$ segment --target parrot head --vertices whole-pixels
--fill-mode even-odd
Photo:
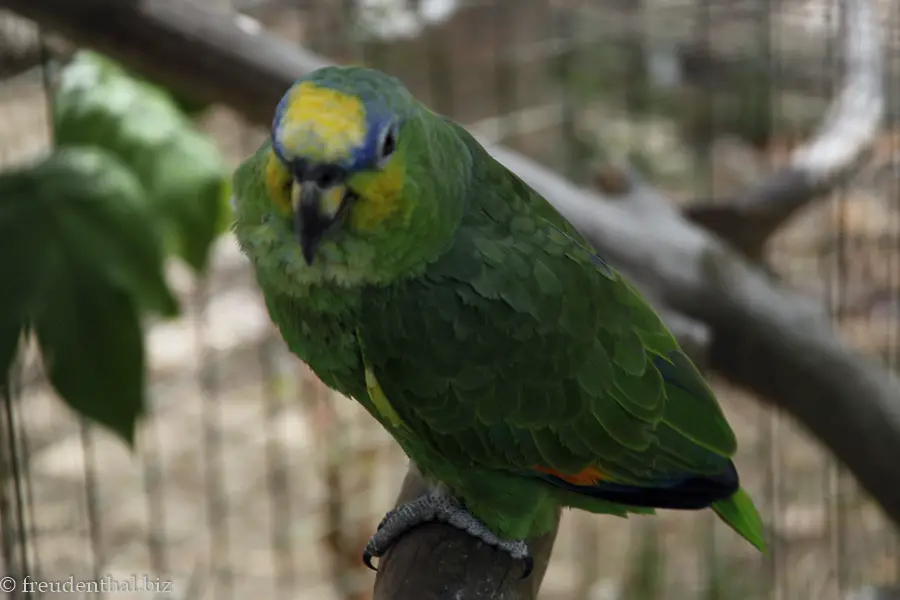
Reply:
[[[414,104],[403,86],[395,79],[373,71],[355,69],[325,68],[299,82],[286,93],[277,107],[272,129],[273,160],[277,162],[269,172],[270,194],[292,212],[294,230],[306,261],[311,265],[323,238],[342,224],[356,202],[364,197],[371,213],[375,206],[395,203],[403,187],[403,156],[391,164],[398,151],[400,129],[411,115]]]
[[[397,79],[375,70],[356,67],[325,67],[294,83],[278,104],[260,168],[265,188],[265,203],[249,208],[239,189],[240,167],[236,179],[238,230],[242,219],[259,224],[254,232],[237,230],[243,245],[260,247],[259,241],[268,239],[267,252],[278,254],[291,272],[306,282],[324,278],[346,282],[371,282],[412,268],[433,253],[445,221],[461,220],[463,191],[469,158],[450,125],[418,103]]]

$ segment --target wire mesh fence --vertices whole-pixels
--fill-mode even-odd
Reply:
[[[149,326],[151,413],[141,427],[134,455],[110,434],[77,420],[51,392],[32,353],[24,352],[12,397],[0,415],[0,529],[3,535],[0,574],[41,580],[122,580],[133,575],[171,584],[176,597],[226,599],[260,595],[276,598],[359,599],[371,597],[372,576],[358,559],[366,539],[396,497],[406,460],[390,439],[358,406],[329,392],[288,353],[269,321],[249,267],[229,236],[218,243],[209,276],[199,282],[174,263],[168,275],[188,308],[182,318]],[[730,196],[779,164],[821,118],[837,86],[840,5],[817,0],[702,1],[650,0],[443,0],[309,0],[218,6],[256,18],[274,33],[337,61],[366,63],[399,76],[421,100],[493,142],[502,142],[586,186],[606,186],[604,166],[626,158],[678,202]],[[900,576],[898,540],[887,520],[801,427],[724,381],[712,380],[741,443],[738,464],[771,529],[772,553],[762,558],[706,514],[667,513],[628,520],[567,512],[541,595],[545,599],[658,598],[844,598],[862,585],[893,585]],[[825,303],[845,341],[896,371],[900,360],[900,215],[896,118],[900,8],[886,1],[876,5],[887,33],[888,118],[869,159],[846,189],[796,217],[767,251],[778,276]],[[18,74],[0,84],[0,165],[20,164],[47,150],[53,137],[48,117],[52,75],[35,31],[16,28],[17,51],[0,65]],[[266,134],[222,107],[203,114],[203,125],[235,164],[254,150]],[[99,597],[126,596],[109,589]]]

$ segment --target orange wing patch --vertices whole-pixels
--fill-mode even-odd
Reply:
[[[579,486],[591,486],[609,477],[594,466],[589,466],[574,474],[565,474],[551,468],[539,465],[535,465],[533,469],[539,472],[555,476],[569,483]]]

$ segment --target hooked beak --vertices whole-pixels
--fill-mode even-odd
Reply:
[[[291,199],[293,211],[294,231],[300,245],[304,258],[308,265],[312,264],[321,243],[326,237],[340,222],[354,196],[344,185],[339,184],[325,188],[321,187],[314,181],[299,182],[295,180],[292,185]]]

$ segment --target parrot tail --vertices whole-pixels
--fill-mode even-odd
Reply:
[[[609,502],[631,506],[649,508],[696,510],[708,508],[717,501],[728,501],[740,488],[738,473],[733,463],[729,460],[721,473],[710,476],[701,475],[681,476],[658,482],[652,486],[641,486],[605,480],[597,481],[589,485],[580,485],[556,475],[546,474],[540,476],[547,482],[566,491],[589,496]]]
[[[761,518],[749,495],[741,488],[729,498],[712,503],[711,507],[720,519],[742,537],[763,553],[768,554],[764,535],[764,526]]]
[[[547,482],[566,491],[632,507],[692,510],[711,508],[721,520],[760,551],[766,552],[762,520],[748,494],[741,488],[737,471],[732,461],[728,460],[725,469],[717,475],[680,477],[658,482],[656,486],[647,487],[601,480],[587,485],[580,485],[554,474],[544,472],[539,476]]]

